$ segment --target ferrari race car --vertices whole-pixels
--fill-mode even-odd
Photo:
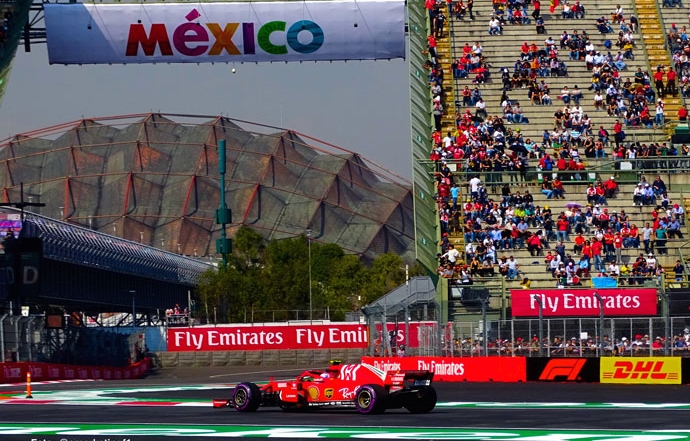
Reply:
[[[295,410],[319,408],[355,408],[360,414],[379,414],[388,409],[404,408],[415,414],[427,413],[434,409],[437,401],[436,391],[431,385],[433,378],[433,372],[423,371],[385,372],[371,365],[365,364],[341,364],[333,361],[327,370],[306,370],[294,380],[272,380],[261,386],[247,382],[237,384],[230,399],[213,399],[213,408],[231,407],[241,412],[254,412],[261,406],[267,407],[272,406],[279,407],[284,410]]]

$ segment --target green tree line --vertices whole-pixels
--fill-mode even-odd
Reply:
[[[310,319],[310,261],[311,265],[311,318],[318,320],[324,319],[343,320],[347,312],[357,311],[363,306],[374,301],[406,281],[405,264],[400,256],[390,253],[377,256],[372,262],[364,262],[357,256],[345,253],[339,246],[311,241],[304,235],[294,238],[266,241],[259,233],[246,226],[241,226],[234,238],[232,255],[228,257],[227,269],[208,270],[201,278],[197,291],[200,302],[196,304],[195,315],[207,323],[235,323]],[[424,274],[423,268],[419,265],[409,268],[409,277]]]

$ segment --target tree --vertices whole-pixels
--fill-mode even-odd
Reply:
[[[309,249],[311,245],[312,295],[312,309],[314,319],[327,318],[323,311],[328,310],[332,320],[343,320],[347,311],[358,311],[361,306],[372,302],[404,283],[406,277],[404,263],[399,255],[387,254],[376,257],[369,268],[358,257],[346,254],[338,245],[311,241],[304,235],[297,237],[270,241],[266,243],[261,235],[250,228],[243,226],[238,230],[234,240],[235,246],[226,270],[220,269],[207,272],[202,277],[197,290],[202,304],[200,312],[208,322],[213,322],[217,314],[219,322],[246,322],[291,320],[308,318],[309,302]],[[418,264],[410,272],[410,277],[424,272]]]

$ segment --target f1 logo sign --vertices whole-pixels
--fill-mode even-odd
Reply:
[[[585,359],[563,359],[551,359],[544,368],[539,378],[540,381],[553,381],[564,376],[566,381],[581,381],[580,372],[587,360]]]

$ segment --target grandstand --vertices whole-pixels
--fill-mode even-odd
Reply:
[[[427,36],[434,28],[422,2],[415,2],[410,11],[411,71],[413,149],[418,256],[428,268],[438,267],[437,253],[444,253],[452,243],[461,252],[452,278],[439,277],[439,296],[450,321],[478,321],[481,311],[477,304],[452,300],[455,291],[462,290],[463,265],[472,263],[464,251],[468,242],[480,243],[465,231],[467,217],[486,217],[475,209],[463,210],[462,204],[477,199],[471,195],[470,179],[477,176],[486,190],[486,199],[501,204],[503,186],[508,183],[510,193],[532,193],[536,208],[550,207],[554,226],[561,211],[570,218],[564,256],[573,255],[576,264],[580,257],[573,251],[576,223],[571,214],[576,203],[586,213],[588,185],[616,181],[618,190],[599,207],[642,228],[649,221],[655,234],[659,228],[657,218],[674,217],[673,204],[685,210],[690,177],[677,171],[689,165],[682,147],[687,127],[678,127],[677,112],[683,104],[683,95],[671,89],[662,96],[665,116],[663,124],[654,124],[656,101],[660,98],[653,75],[662,64],[666,73],[673,62],[665,31],[673,23],[684,23],[688,20],[680,8],[662,7],[662,1],[621,2],[624,20],[613,17],[614,4],[583,1],[584,17],[564,18],[561,4],[551,13],[547,2],[540,7],[546,33],[538,33],[531,3],[524,4],[530,24],[511,23],[510,5],[525,3],[495,1],[474,4],[474,21],[465,13],[462,20],[446,10],[446,3],[436,3],[449,18],[446,34],[436,39],[436,56],[427,46]],[[595,109],[592,70],[585,59],[571,59],[571,47],[560,43],[561,34],[587,36],[588,50],[616,55],[619,32],[625,36],[633,21],[640,28],[630,34],[635,44],[632,57],[621,60],[627,65],[611,69],[611,84],[623,84],[628,77],[634,85],[637,70],[649,75],[650,88],[640,90],[649,106],[651,125],[637,124],[635,115]],[[494,276],[472,275],[472,287],[489,290],[489,314],[492,319],[508,317],[510,310],[510,289],[521,288],[521,279],[532,288],[554,288],[571,285],[574,281],[551,276],[544,258],[548,251],[556,254],[556,237],[542,243],[543,253],[532,256],[525,246],[496,251],[497,262],[512,255],[520,264],[517,278],[502,277],[496,263]],[[479,157],[480,146],[471,147],[457,130],[458,122],[463,130],[474,135],[470,127],[484,127],[474,118],[476,106],[463,103],[463,88],[480,91],[489,118],[501,120],[506,144],[498,148],[509,156],[508,163],[524,156],[526,167],[522,172]],[[619,287],[651,286],[663,289],[687,287],[687,268],[678,282],[674,270],[677,260],[686,266],[690,253],[683,223],[679,234],[669,238],[665,248],[651,250],[657,270],[635,279],[638,284],[629,286],[627,277],[615,281]],[[547,69],[535,78],[537,85],[543,80],[549,87],[552,105],[530,100],[530,87],[515,86],[511,80],[518,66],[524,65],[522,45],[537,45],[537,58],[542,55],[548,68],[553,57],[563,62],[568,73]],[[586,131],[573,127],[560,136],[553,136],[555,111],[566,106],[559,98],[566,86],[570,91],[577,86],[582,93],[581,108],[592,129],[592,155],[587,154]],[[650,184],[658,175],[665,182],[669,213],[659,208],[661,196],[652,204],[633,204],[633,192],[644,177]],[[466,46],[480,46],[487,73],[453,71]],[[423,134],[423,116],[433,114],[434,102],[440,98],[428,91],[438,75],[433,72],[435,66],[443,71],[441,102],[445,106],[440,130],[434,135],[434,123],[426,116],[426,130]],[[553,171],[539,162],[545,153],[556,159],[573,144],[578,144],[579,167],[559,172],[554,161]],[[460,190],[457,210],[439,211],[438,193],[451,199],[443,179],[449,175]],[[640,247],[624,247],[612,256],[631,268],[642,253],[649,258],[643,242]],[[564,199],[548,199],[542,191],[543,184],[559,176],[564,189]],[[518,123],[504,116],[504,103],[514,105],[519,100],[523,117],[530,122]],[[589,274],[577,278],[582,287],[590,287],[609,266],[607,261],[603,272],[590,263]],[[608,143],[602,147],[607,157],[596,157],[596,143],[600,126],[609,132]],[[616,120],[622,121],[625,134],[619,158],[614,153]],[[489,35],[489,20],[500,13],[505,18],[501,35]],[[460,136],[464,156],[457,156],[445,141],[448,131],[452,145]],[[527,234],[545,231],[546,226],[540,219],[528,225]],[[603,18],[613,32],[600,34],[597,20]],[[506,226],[506,212],[499,209],[502,218],[496,224],[502,232]],[[553,38],[557,53],[550,53],[546,39]],[[629,157],[630,145],[636,145],[640,156]],[[644,159],[642,144],[655,147]],[[540,151],[545,130],[551,140]],[[476,168],[469,159],[472,153],[477,154]],[[622,101],[632,110],[631,101],[624,97]],[[535,143],[523,149],[526,139]],[[496,141],[491,137],[482,149]],[[595,236],[593,228],[583,236]],[[613,232],[621,226],[612,221]],[[501,77],[507,69],[507,83]],[[423,106],[426,114],[415,110]],[[421,91],[426,82],[426,95]]]

